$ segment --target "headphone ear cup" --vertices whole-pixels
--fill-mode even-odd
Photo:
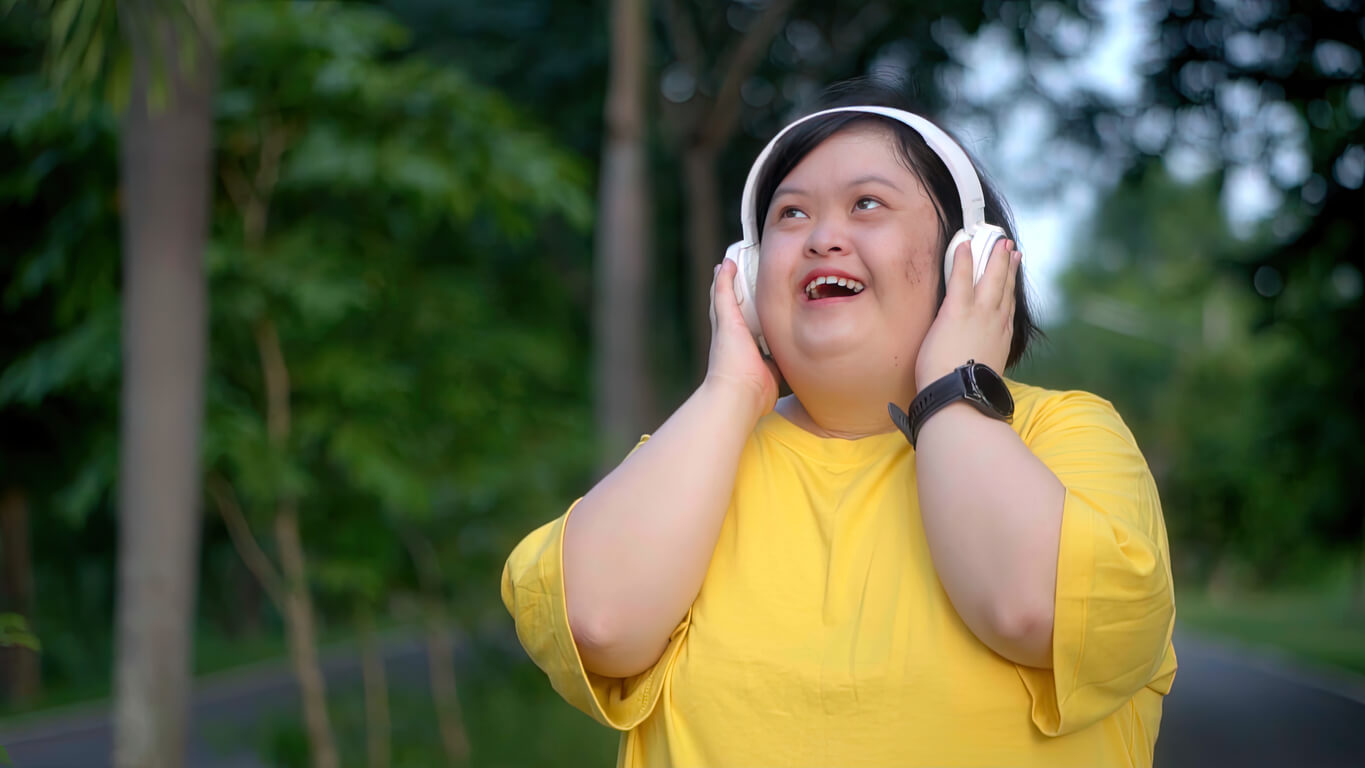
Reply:
[[[997,226],[983,223],[975,227],[970,235],[960,229],[950,242],[945,255],[943,275],[946,286],[952,271],[954,258],[957,249],[963,242],[969,242],[972,265],[973,285],[979,282],[984,273],[991,252],[997,242],[1006,237],[1004,230]]]
[[[997,226],[983,223],[977,226],[973,232],[972,241],[973,269],[973,285],[977,283],[984,274],[990,255],[997,243],[1005,238],[1006,234],[1003,229]]]
[[[758,257],[758,248],[744,241],[740,241],[730,245],[724,257],[735,261],[737,265],[736,275],[734,281],[734,291],[742,316],[764,355],[769,354],[758,317],[755,298],[756,292]]]

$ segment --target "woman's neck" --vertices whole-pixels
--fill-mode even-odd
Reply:
[[[906,408],[916,392],[913,366],[906,362],[912,358],[892,355],[874,355],[870,361],[864,356],[851,356],[844,359],[792,367],[794,375],[783,374],[793,394],[778,401],[775,410],[794,424],[818,436],[853,440],[896,430],[887,410],[888,401]]]
[[[889,432],[896,428],[889,418],[885,400],[878,405],[870,400],[844,403],[840,406],[810,409],[797,395],[791,394],[778,400],[774,409],[782,416],[804,430],[820,437],[853,440]],[[835,406],[823,400],[824,405]]]

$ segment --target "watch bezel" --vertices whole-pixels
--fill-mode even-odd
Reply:
[[[962,377],[966,399],[980,408],[989,408],[1008,422],[1012,420],[1014,405],[1012,396],[1002,377],[986,364],[971,361],[959,369]],[[985,376],[979,376],[983,371]]]

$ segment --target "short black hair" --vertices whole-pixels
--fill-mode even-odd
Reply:
[[[926,189],[937,212],[940,226],[938,252],[943,253],[954,234],[963,227],[963,218],[957,186],[946,165],[916,130],[896,120],[875,114],[850,112],[834,114],[808,120],[786,133],[773,149],[757,181],[755,219],[761,241],[766,215],[777,187],[802,159],[827,139],[853,125],[874,124],[889,128],[897,138],[900,158]],[[829,88],[816,111],[843,106],[884,106],[913,112],[897,86],[873,79],[857,79],[843,82]],[[1035,320],[1021,263],[1015,289],[1015,309],[1013,333],[1006,367],[1012,367],[1023,358],[1031,341],[1043,335]],[[983,191],[985,220],[1002,228],[1021,251],[1012,215],[1007,203],[991,181],[982,173],[980,164],[963,148],[977,174]],[[940,274],[937,303],[941,306],[947,292]]]

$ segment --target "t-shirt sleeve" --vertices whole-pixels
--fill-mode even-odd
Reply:
[[[517,545],[504,566],[501,584],[502,600],[513,618],[518,639],[536,665],[547,674],[554,689],[569,703],[603,724],[622,731],[630,730],[645,720],[655,707],[690,624],[691,610],[672,632],[661,656],[649,669],[628,678],[609,678],[587,671],[579,655],[568,621],[563,574],[563,537],[566,524],[573,512],[576,501],[565,514],[532,532]]]
[[[1043,401],[1021,434],[1028,446],[1057,475],[1065,489],[1057,569],[1051,669],[1017,667],[1032,698],[1032,720],[1043,734],[1054,736],[1081,730],[1119,709],[1146,686],[1163,695],[1169,691],[1177,663],[1171,643],[1175,608],[1167,538],[1155,482],[1134,438],[1110,403],[1087,393],[1068,392]]]

